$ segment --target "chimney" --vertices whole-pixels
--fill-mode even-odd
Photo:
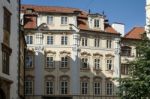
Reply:
[[[112,24],[112,26],[117,32],[121,34],[122,38],[125,34],[125,25],[122,23],[118,23],[116,22]]]

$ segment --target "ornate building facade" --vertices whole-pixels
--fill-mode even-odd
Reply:
[[[105,15],[99,14],[98,13],[94,14],[88,13],[79,9],[74,8],[56,7],[44,6],[26,5],[22,5],[21,10],[22,10],[21,19],[24,26],[27,46],[27,51],[25,71],[25,89],[26,99],[47,99],[51,98],[54,99],[58,98],[65,99],[111,99],[117,99],[117,90],[118,82],[113,81],[113,78],[120,77],[120,49],[119,43],[120,41],[120,34],[113,29],[109,24],[106,19]]]

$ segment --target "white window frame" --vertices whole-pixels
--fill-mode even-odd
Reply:
[[[67,25],[68,21],[68,17],[66,16],[62,16],[61,19],[61,25]]]
[[[52,81],[46,81],[46,94],[49,95],[54,94],[54,82]]]
[[[94,68],[97,70],[101,68],[100,62],[102,61],[98,58],[95,58],[94,61]]]
[[[112,48],[112,40],[106,40],[106,48]]]
[[[106,62],[107,70],[113,70],[113,60],[111,59],[106,59]]]
[[[47,36],[47,44],[49,45],[53,45],[54,41],[54,37],[51,35],[52,36]]]
[[[54,68],[54,57],[52,56],[46,56],[46,68]]]
[[[60,93],[63,94],[68,94],[69,90],[68,89],[68,81],[66,80],[62,80],[60,83]]]
[[[101,95],[101,82],[94,82],[94,95]]]
[[[88,46],[88,38],[86,37],[82,37],[81,40],[81,45],[84,46]]]
[[[52,16],[47,16],[47,24],[52,25],[54,22],[54,17]]]
[[[31,35],[26,35],[26,43],[29,44],[33,44],[33,36]]]
[[[82,81],[81,84],[81,94],[85,95],[88,94],[88,82],[86,81]]]
[[[36,33],[35,37],[36,35],[36,44],[41,44],[39,45],[43,44],[43,34],[41,33]]]
[[[100,47],[100,39],[99,38],[95,38],[94,41],[94,47]]]
[[[66,35],[62,35],[64,36],[61,36],[61,45],[67,45],[68,43],[68,37]]]
[[[25,81],[25,95],[32,95],[33,94],[33,81],[32,80],[27,80]],[[29,85],[27,86],[27,85]],[[28,84],[27,84],[28,83]]]
[[[99,28],[100,26],[100,20],[98,19],[94,19],[94,26],[95,28]]]
[[[68,56],[64,56],[62,57],[61,58],[61,67],[59,68],[68,68],[69,58]]]
[[[113,89],[114,91],[113,87],[113,83],[109,81],[107,82],[106,83],[106,95],[113,95]]]

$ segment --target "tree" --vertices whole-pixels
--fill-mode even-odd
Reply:
[[[136,59],[134,61],[130,62],[129,63],[129,76],[125,78],[120,78],[119,81],[120,83],[119,88],[120,90],[119,94],[121,98],[122,99],[146,99],[146,97],[150,99],[150,40],[148,38],[144,37],[143,38],[140,42],[139,41],[136,47],[137,55]]]

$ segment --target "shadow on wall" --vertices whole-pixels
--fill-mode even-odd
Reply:
[[[47,98],[56,99],[72,99],[70,98],[71,92],[71,88],[73,88],[69,86],[77,86],[71,84],[72,77],[71,76],[72,71],[71,71],[73,67],[72,67],[71,63],[76,63],[71,57],[71,53],[66,52],[60,53],[59,54],[54,51],[51,51],[47,52],[42,52],[34,53],[34,62],[31,63],[34,63],[33,69],[30,70],[33,72],[29,72],[29,68],[25,74],[27,78],[27,76],[31,76],[33,77],[32,79],[34,82],[34,89],[33,91],[34,97],[44,97],[41,99],[49,99]],[[77,57],[79,61],[77,66],[76,64],[77,69],[78,67],[79,73],[79,87],[80,91],[79,91],[78,95],[74,96],[75,97],[87,99],[89,99],[89,97],[99,99],[105,99],[107,98],[112,99],[116,99],[117,96],[115,91],[118,89],[116,89],[117,87],[115,83],[114,85],[114,81],[113,81],[111,76],[109,77],[108,75],[114,75],[113,74],[113,71],[109,71],[103,70],[100,68],[95,68],[88,63],[86,63],[86,61],[79,57]],[[46,94],[46,82],[48,81],[52,81],[53,83],[53,89],[52,93],[48,93],[53,95],[48,96]],[[26,99],[31,99],[28,97],[33,97],[31,94],[30,96],[26,96]],[[57,59],[56,61],[56,56],[59,56],[59,62]],[[63,82],[67,82],[67,85],[65,86]],[[68,88],[65,90],[66,86]],[[64,85],[63,87],[60,85]],[[105,75],[106,74],[107,74],[107,76]],[[72,75],[75,76],[77,75]]]

